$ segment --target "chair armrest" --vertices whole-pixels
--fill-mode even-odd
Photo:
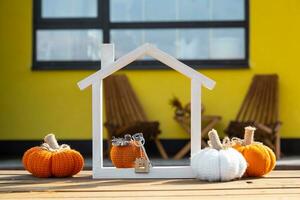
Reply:
[[[263,124],[255,122],[254,123],[254,124],[256,127],[261,129],[265,131],[266,133],[271,134],[273,133],[273,130],[267,126]]]
[[[204,121],[209,120],[217,120],[219,121],[223,118],[221,116],[209,115],[202,115],[202,120],[206,120]]]
[[[278,132],[282,124],[283,123],[278,121],[275,126],[274,131],[277,132]]]
[[[204,115],[203,117],[202,115],[202,120],[209,121],[206,127],[203,128],[201,132],[202,132],[202,137],[207,135],[210,130],[222,119],[220,116],[216,116]]]

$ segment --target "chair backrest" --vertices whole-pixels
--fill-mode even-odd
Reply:
[[[128,79],[126,75],[112,75],[104,79],[104,95],[106,118],[107,123],[114,126],[123,126],[131,123],[147,121],[147,117]]]
[[[236,121],[244,122],[249,121],[253,121],[264,124],[272,124],[278,121],[278,74],[269,74],[267,75],[255,75],[252,80],[252,82],[249,88],[246,96],[239,111],[237,116]]]

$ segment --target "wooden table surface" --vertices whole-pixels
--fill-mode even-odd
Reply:
[[[61,199],[65,198],[74,200],[79,199],[166,199],[172,200],[175,199],[238,199],[244,200],[245,199],[295,199],[300,200],[300,170],[288,171],[273,171],[264,178],[248,179],[244,179],[230,182],[214,183],[203,182],[191,179],[180,179],[124,180],[93,180],[91,176],[91,171],[84,171],[72,178],[50,178],[46,179],[36,178],[24,171],[2,170],[0,173],[0,199],[41,199],[45,200],[50,199]]]

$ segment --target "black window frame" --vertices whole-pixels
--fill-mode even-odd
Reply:
[[[211,60],[213,59],[203,60],[180,60],[184,63],[197,69],[234,69],[249,68],[249,0],[245,0],[245,12],[244,20],[234,21],[191,21],[169,22],[110,22],[110,6],[109,0],[98,0],[98,17],[94,18],[42,18],[41,13],[42,5],[42,0],[33,0],[33,35],[32,58],[32,70],[96,70],[100,69],[100,61],[38,61],[36,51],[36,34],[37,30],[57,30],[62,29],[66,30],[77,29],[101,29],[103,34],[103,43],[110,43],[110,30],[115,29],[157,29],[180,28],[244,28],[245,50],[245,59],[219,59]],[[140,61],[136,61],[127,66],[126,69],[170,69],[158,61],[152,60],[142,60]]]

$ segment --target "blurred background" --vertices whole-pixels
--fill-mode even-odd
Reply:
[[[277,1],[265,0],[138,0],[0,0],[0,109],[0,157],[20,157],[27,148],[40,144],[47,133],[55,133],[61,143],[67,143],[87,156],[91,155],[91,135],[92,131],[91,114],[91,88],[81,92],[77,86],[77,82],[100,69],[100,43],[114,43],[116,59],[146,42],[151,43],[217,82],[214,90],[202,90],[203,115],[217,116],[218,120],[212,125],[223,137],[232,120],[235,120],[256,74],[276,74],[278,78],[273,100],[268,96],[254,107],[269,106],[275,109],[272,116],[283,124],[278,130],[268,124],[264,124],[274,136],[270,141],[275,147],[281,147],[280,156],[300,155],[300,135],[299,131],[300,117],[299,49],[300,37],[300,0]],[[169,158],[173,158],[189,141],[189,131],[176,118],[176,108],[169,103],[176,96],[183,106],[190,102],[190,79],[148,57],[133,63],[117,73],[127,77],[149,121],[158,121],[160,133],[158,137]],[[148,141],[147,151],[152,155],[161,156],[154,142]],[[259,119],[253,118],[250,123],[259,122]],[[104,129],[105,139],[108,133],[107,127]],[[108,120],[104,111],[104,122]],[[188,152],[181,156],[188,157]],[[270,90],[265,89],[262,95]]]

